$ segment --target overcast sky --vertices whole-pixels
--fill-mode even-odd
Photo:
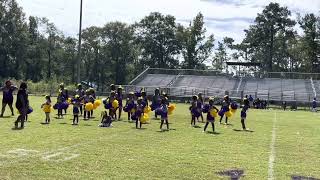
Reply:
[[[289,8],[294,16],[298,12],[302,14],[309,13],[313,13],[320,14],[320,0],[277,0],[273,1],[267,0],[84,0],[83,13],[83,28],[94,25],[101,26],[111,21],[121,21],[129,23],[134,23],[150,13],[156,11],[166,14],[174,15],[179,23],[187,24],[196,16],[198,12],[202,12],[205,17],[205,25],[209,33],[213,33],[218,40],[226,36],[234,38],[238,42],[243,38],[244,34],[243,30],[249,27],[258,13],[270,2],[277,2]],[[52,22],[66,35],[71,36],[76,36],[78,31],[79,15],[80,0],[17,0],[22,7],[27,16],[31,15],[48,18]]]

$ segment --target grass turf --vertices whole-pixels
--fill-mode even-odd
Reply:
[[[70,107],[67,116],[63,119],[54,119],[56,112],[51,113],[52,121],[51,125],[42,125],[45,116],[39,106],[45,99],[41,97],[30,97],[31,104],[34,109],[24,130],[11,130],[15,117],[0,118],[0,179],[231,179],[225,176],[220,176],[217,172],[233,169],[245,170],[243,179],[268,179],[268,174],[271,138],[274,118],[276,113],[276,129],[274,175],[275,179],[291,179],[292,175],[320,177],[320,131],[319,127],[320,121],[319,115],[311,112],[287,112],[272,110],[265,111],[261,110],[250,110],[248,113],[247,126],[255,132],[234,131],[240,128],[239,110],[230,122],[233,126],[228,126],[216,124],[217,134],[202,133],[204,123],[197,123],[202,128],[191,128],[188,105],[178,104],[176,111],[169,118],[171,131],[159,132],[159,120],[151,120],[150,124],[143,125],[143,129],[136,131],[134,123],[129,123],[124,113],[123,120],[113,123],[114,128],[98,128],[101,108],[95,111],[96,118],[89,121],[80,120],[79,126],[72,126],[72,116]],[[6,115],[10,114],[7,107]],[[211,125],[207,128],[211,132]]]

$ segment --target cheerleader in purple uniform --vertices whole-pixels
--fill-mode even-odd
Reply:
[[[317,112],[317,103],[316,98],[314,98],[312,104],[312,110],[313,112]]]
[[[128,121],[132,120],[131,119],[132,114],[133,115],[132,109],[133,110],[135,106],[134,97],[134,92],[129,92],[128,96],[126,100],[126,104],[123,109],[124,111],[128,113]]]
[[[78,125],[79,121],[79,114],[80,110],[79,112],[80,107],[82,107],[81,100],[79,95],[76,95],[74,100],[72,101],[73,107],[73,113],[74,117],[73,120],[73,124],[71,125]]]
[[[20,121],[21,125],[21,128],[24,128],[24,124],[26,117],[26,116],[28,113],[28,109],[30,109],[29,104],[27,88],[27,84],[23,82],[22,82],[20,86],[20,89],[18,90],[16,102],[16,108],[18,109],[19,113],[20,114],[15,122],[15,128],[18,128],[18,124]]]
[[[248,130],[250,129],[246,129],[245,122],[247,115],[247,110],[249,109],[250,105],[250,103],[248,99],[246,98],[245,97],[243,101],[244,103],[244,104],[241,111],[241,122],[243,130]]]
[[[59,90],[59,95],[58,93],[57,101],[56,106],[55,104],[57,111],[58,109],[58,118],[63,118],[63,115],[62,110],[64,109],[63,106],[64,106],[63,104],[65,101],[64,97],[61,90]]]
[[[117,89],[116,100],[118,101],[119,105],[118,112],[119,110],[118,115],[118,119],[122,118],[121,117],[123,106],[123,101],[122,103],[123,99],[123,95],[122,93],[123,89],[120,85]]]
[[[93,105],[96,98],[95,90],[93,88],[89,88],[89,95],[90,93],[89,99],[89,103],[90,101]],[[92,110],[88,113],[90,113],[90,117],[93,118],[93,110]]]
[[[78,95],[80,100],[82,101],[85,94],[85,92],[81,84],[79,84],[78,83],[77,88],[75,92],[76,95]],[[83,106],[81,106],[79,108],[81,116],[83,113]]]
[[[91,112],[86,110],[85,105],[90,102],[90,97],[91,99],[90,94],[90,93],[87,89],[85,92],[84,98],[83,96],[84,110],[84,114],[83,118],[84,120],[88,120],[90,117]]]
[[[198,112],[199,111],[202,122],[204,121],[202,110],[204,102],[202,95],[202,93],[200,93],[198,94],[197,107]],[[199,117],[197,117],[197,121],[199,122]]]
[[[154,111],[155,111],[155,118],[157,118],[157,117],[159,114],[158,115],[157,110],[160,106],[161,104],[161,100],[160,91],[157,87],[157,89],[155,89],[155,92],[152,98],[151,110]]]
[[[145,107],[148,106],[148,100],[147,95],[145,91],[143,91],[141,92],[142,102]]]
[[[200,114],[197,107],[197,102],[198,98],[195,94],[193,97],[192,95],[192,99],[191,106],[189,107],[191,114],[191,126],[193,126],[194,128],[196,121],[196,117],[197,119],[200,115]]]
[[[111,119],[116,120],[117,117],[116,110],[117,112],[117,108],[114,108],[112,105],[113,101],[116,100],[116,93],[115,91],[111,91],[108,101],[110,107],[109,108],[109,115],[113,118]]]
[[[166,97],[165,99],[164,97],[161,101],[160,110],[161,108],[161,121],[160,130],[162,130],[162,127],[165,121],[167,128],[168,131],[169,129],[168,114],[168,105]]]
[[[219,115],[221,116],[220,120],[220,124],[222,123],[222,119],[223,119],[225,113],[229,111],[230,101],[230,99],[228,95],[225,95],[224,97],[224,101],[223,99],[221,110],[219,111]],[[228,124],[228,117],[225,117],[225,124]]]
[[[14,116],[13,105],[12,107],[13,103],[13,92],[18,89],[17,87],[13,86],[10,80],[8,80],[5,82],[5,86],[0,88],[1,91],[3,91],[2,108],[1,114],[0,117],[3,117],[5,111],[6,105],[8,105],[11,111],[12,116]]]
[[[63,103],[66,104],[66,100],[67,101],[69,97],[68,94],[68,90],[64,87],[64,83],[61,83],[59,86],[59,92],[61,92],[64,99]],[[67,111],[68,106],[64,105],[63,108],[65,112],[66,115]]]
[[[204,112],[208,113],[207,114],[207,121],[205,125],[203,133],[204,132],[205,132],[210,122],[212,125],[213,132],[215,132],[215,124],[214,126],[215,119],[210,112],[210,111],[214,109],[218,112],[219,111],[214,105],[214,99],[212,98],[209,99],[209,104],[206,105]]]
[[[136,128],[137,130],[139,126],[141,130],[142,127],[142,124],[140,120],[141,119],[141,115],[142,117],[144,113],[143,109],[144,110],[143,100],[142,97],[139,97],[137,101],[137,104],[135,108],[135,112],[132,116],[132,120],[135,120],[136,122]]]

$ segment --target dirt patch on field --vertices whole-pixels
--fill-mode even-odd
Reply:
[[[236,169],[233,169],[229,170],[217,172],[218,175],[222,176],[226,176],[230,177],[231,180],[236,180],[240,179],[240,177],[244,176],[244,170]]]

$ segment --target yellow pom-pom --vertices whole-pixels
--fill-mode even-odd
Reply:
[[[102,101],[100,100],[95,100],[94,104],[97,108],[98,107],[102,104]]]
[[[237,109],[232,109],[230,110],[234,115],[236,113]]]
[[[227,111],[225,114],[227,118],[228,116],[228,118],[232,117],[233,113],[231,111]]]
[[[68,104],[71,104],[72,103],[72,99],[70,98],[68,98],[67,101]]]
[[[213,110],[209,110],[211,111],[209,112],[212,117],[218,117],[218,111],[215,109],[211,109]]]
[[[148,122],[149,118],[149,115],[145,113],[142,115],[141,114],[140,121],[141,123],[145,123]]]
[[[42,108],[45,113],[51,113],[51,108],[52,110],[51,105],[43,105],[43,108]]]
[[[93,107],[94,110],[97,109],[98,106],[97,106],[94,102]]]
[[[144,109],[144,113],[150,113],[151,111],[151,107],[150,106],[146,106]]]
[[[168,112],[172,112],[176,109],[176,105],[174,104],[170,104],[168,107]]]
[[[85,109],[86,111],[90,111],[94,109],[94,107],[92,103],[86,103],[85,105]]]
[[[112,103],[112,107],[115,109],[119,107],[119,102],[116,100],[115,99]]]

